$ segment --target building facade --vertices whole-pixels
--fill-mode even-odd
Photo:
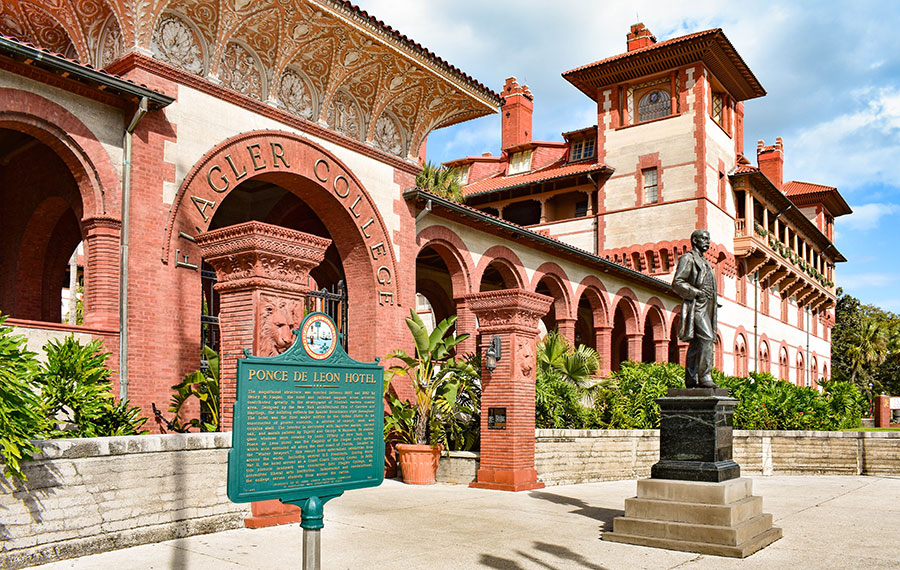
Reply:
[[[766,93],[720,29],[709,30],[660,42],[640,23],[627,34],[627,52],[563,73],[563,77],[597,103],[597,125],[564,134],[561,142],[531,140],[533,100],[528,88],[509,78],[503,88],[501,154],[463,158],[445,163],[456,170],[469,206],[647,275],[671,283],[677,257],[690,247],[689,236],[694,229],[709,229],[713,244],[707,256],[716,269],[720,300],[717,366],[729,373],[767,372],[801,385],[813,385],[818,378],[830,378],[830,331],[834,322],[835,264],[845,260],[833,243],[833,219],[851,211],[835,187],[783,180],[784,148],[780,137],[773,146],[758,142],[756,167],[745,156],[743,139],[744,101]],[[656,359],[678,361],[682,357],[674,340],[680,316],[663,310],[660,324],[641,317],[629,328],[627,315],[609,314],[614,322],[609,355],[612,368],[624,359],[652,360],[654,355],[645,342],[641,353],[629,350],[627,338],[635,331],[654,340],[670,339],[671,352],[655,354]],[[592,343],[580,320],[576,320],[574,341]]]
[[[834,188],[780,181],[783,146],[759,147],[759,168],[742,158],[742,101],[764,92],[719,29],[656,44],[641,26],[631,30],[628,53],[569,72],[565,77],[598,103],[598,126],[565,134],[562,142],[531,141],[532,97],[511,79],[498,94],[355,6],[340,0],[233,2],[12,2],[0,9],[0,216],[6,237],[0,246],[0,312],[35,339],[69,333],[101,339],[112,355],[118,391],[148,414],[168,401],[172,385],[200,365],[202,344],[216,346],[230,362],[246,347],[258,353],[282,350],[305,310],[328,310],[338,322],[352,358],[368,361],[411,343],[403,319],[423,296],[437,319],[456,313],[459,331],[474,333],[461,349],[477,351],[481,329],[511,336],[509,376],[534,382],[533,319],[601,352],[604,374],[626,360],[679,361],[687,348],[674,337],[680,300],[668,290],[673,264],[694,228],[710,227],[715,245],[710,253],[723,295],[719,364],[727,373],[763,369],[799,382],[828,374],[834,263],[843,259],[832,243],[831,221],[849,210]],[[325,249],[306,274],[257,256],[251,268],[235,253],[229,276],[258,271],[268,279],[303,275],[288,301],[263,287],[247,300],[224,299],[221,267],[205,264],[198,238],[252,221],[304,233]],[[469,158],[451,163],[468,181],[464,205],[414,188],[431,130],[499,111],[504,114],[502,155]],[[84,249],[84,325],[61,324],[60,290],[69,287],[69,261],[81,242]],[[287,243],[278,255],[305,255],[302,247],[268,229],[268,244]]]

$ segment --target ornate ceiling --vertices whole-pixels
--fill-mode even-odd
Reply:
[[[499,96],[413,42],[342,0],[0,0],[0,32],[102,68],[132,49],[149,54],[172,65],[278,107],[401,157],[414,159],[424,138],[434,129],[494,112],[499,104]]]

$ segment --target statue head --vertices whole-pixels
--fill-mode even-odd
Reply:
[[[702,253],[704,253],[710,248],[710,235],[707,229],[698,229],[691,233],[691,243],[693,248],[696,249]]]

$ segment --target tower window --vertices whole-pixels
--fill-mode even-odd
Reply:
[[[712,95],[712,100],[711,115],[714,121],[724,128],[725,128],[724,120],[724,114],[723,110],[724,106],[724,97],[722,93],[714,92]]]
[[[647,204],[657,203],[658,199],[658,173],[657,168],[650,168],[642,170],[643,190],[644,203]]]
[[[643,94],[639,99],[637,121],[642,122],[659,118],[665,117],[671,114],[671,97],[667,90],[657,88]]]

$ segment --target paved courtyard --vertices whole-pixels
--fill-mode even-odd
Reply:
[[[407,486],[390,479],[377,488],[349,492],[326,505],[322,545],[323,569],[468,569],[472,568],[561,570],[566,569],[610,570],[623,569],[786,569],[799,568],[832,569],[900,568],[900,477],[792,476],[754,477],[754,494],[764,497],[764,511],[774,514],[775,524],[784,529],[784,538],[744,560],[722,558],[600,541],[602,534],[611,529],[613,517],[623,515],[624,499],[636,495],[635,480],[548,487],[542,490],[520,493],[480,490],[455,485]],[[300,568],[302,528],[297,524],[258,530],[241,529],[130,548],[36,567],[47,570],[76,569],[165,569],[216,570]]]

